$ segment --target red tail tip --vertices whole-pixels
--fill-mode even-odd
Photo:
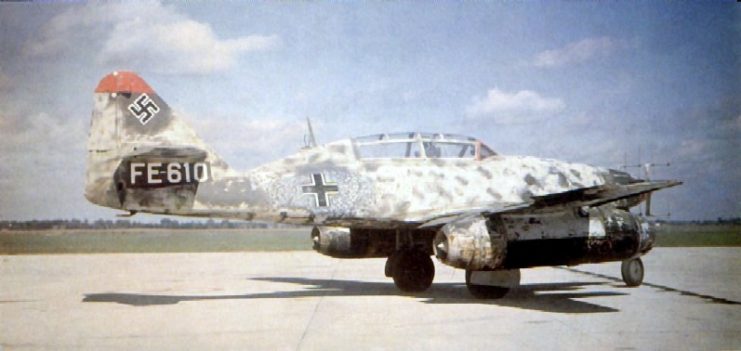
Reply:
[[[135,72],[121,71],[116,71],[105,76],[100,82],[95,90],[95,93],[153,93],[152,88],[140,77]]]

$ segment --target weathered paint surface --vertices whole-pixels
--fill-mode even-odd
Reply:
[[[501,267],[506,255],[507,237],[501,225],[497,225],[489,219],[482,216],[471,216],[455,220],[443,226],[435,238],[434,245],[436,257],[443,262],[454,267],[475,270],[493,270]]]
[[[96,88],[89,136],[85,196],[93,203],[125,211],[256,220],[316,225],[318,251],[344,257],[385,257],[399,245],[392,240],[402,229],[411,239],[406,245],[420,243],[431,251],[434,238],[440,259],[457,267],[481,270],[588,261],[606,257],[617,259],[648,252],[653,241],[647,229],[625,210],[643,201],[648,193],[680,182],[657,184],[634,179],[625,173],[587,165],[526,156],[498,156],[478,139],[453,135],[420,133],[386,134],[338,141],[300,150],[295,154],[243,173],[233,170],[184,122],[148,84],[132,72],[115,72],[105,77]],[[525,257],[526,250],[540,252],[540,261]],[[401,154],[383,153],[400,146]],[[541,246],[556,240],[557,246]],[[599,256],[604,249],[612,253]]]
[[[495,155],[484,159],[466,158],[359,158],[353,140],[347,139],[300,151],[296,154],[243,173],[234,171],[204,143],[188,125],[152,90],[130,91],[102,82],[95,94],[95,102],[88,144],[88,166],[86,195],[92,202],[106,206],[126,210],[187,215],[197,215],[310,223],[338,222],[348,224],[375,219],[382,222],[418,222],[439,212],[479,207],[523,203],[532,197],[603,184],[611,180],[611,174],[606,169],[532,157]],[[196,187],[163,187],[153,191],[140,191],[116,180],[116,175],[129,172],[121,161],[134,156],[147,163],[165,163],[169,160],[189,161],[184,157],[152,154],[152,148],[158,148],[165,153],[169,147],[174,150],[183,147],[200,150],[206,155],[202,160],[210,166],[210,178]],[[337,191],[325,193],[327,202],[317,203],[316,195],[304,192],[316,174],[336,186]],[[131,106],[138,107],[137,99],[145,93],[157,109],[144,125],[131,110]],[[147,86],[133,73],[121,72],[103,79],[112,80],[134,81],[125,87]]]
[[[465,217],[451,222],[441,227],[434,241],[435,254],[442,262],[455,267],[474,270],[488,270],[610,261],[625,259],[645,253],[652,247],[654,235],[642,221],[626,211],[618,209],[611,205],[591,208],[587,213],[581,214],[575,211],[532,214],[496,215],[487,218],[480,216]]]

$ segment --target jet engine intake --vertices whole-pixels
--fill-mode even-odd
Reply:
[[[315,226],[311,232],[311,236],[314,250],[323,254],[334,257],[343,257],[351,252],[351,233],[350,228],[341,227]]]
[[[507,243],[506,238],[501,230],[496,230],[491,220],[480,215],[475,215],[458,219],[450,222],[439,229],[434,240],[434,248],[435,256],[443,263],[458,268],[480,271],[485,270],[494,270],[500,267],[505,259]]]

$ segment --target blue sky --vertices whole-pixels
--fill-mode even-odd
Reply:
[[[413,130],[455,132],[479,137],[500,153],[533,155],[613,167],[641,160],[673,164],[653,169],[655,177],[685,180],[683,186],[658,193],[654,213],[671,213],[673,219],[710,219],[740,215],[741,169],[738,155],[741,126],[740,8],[735,2],[598,2],[324,2],[170,3],[148,2],[73,4],[0,3],[0,169],[0,219],[61,218],[112,218],[115,212],[88,204],[83,197],[85,142],[94,86],[105,73],[121,69],[136,70],[173,106],[190,120],[202,136],[232,165],[243,170],[293,152],[302,145],[305,117],[312,117],[319,142],[379,132]]]

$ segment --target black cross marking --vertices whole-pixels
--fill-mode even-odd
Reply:
[[[302,190],[304,194],[309,194],[314,195],[316,202],[317,207],[326,207],[329,205],[329,201],[328,194],[334,192],[338,192],[339,190],[338,186],[333,184],[325,184],[325,180],[323,174],[319,173],[311,175],[312,184],[308,185],[302,186]]]
[[[142,93],[133,103],[128,106],[129,111],[139,120],[142,125],[144,125],[160,111],[160,109],[146,93]]]

